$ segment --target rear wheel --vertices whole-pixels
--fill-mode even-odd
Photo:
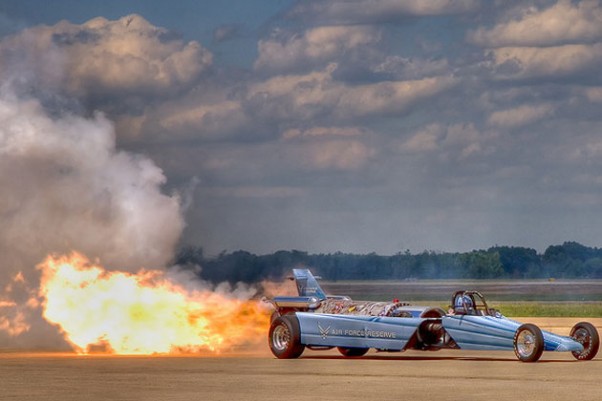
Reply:
[[[536,325],[530,324],[522,324],[517,330],[514,336],[514,351],[518,359],[523,362],[536,362],[542,355],[544,348],[543,332]]]
[[[355,348],[341,347],[337,347],[337,349],[343,356],[348,357],[359,357],[364,355],[368,352],[369,348]]]
[[[305,346],[300,343],[300,330],[297,318],[293,315],[286,315],[275,318],[270,327],[269,334],[269,345],[272,352],[277,358],[282,359],[297,358],[303,353]]]
[[[570,335],[574,340],[582,344],[585,349],[581,352],[572,351],[572,353],[575,358],[579,360],[590,360],[595,357],[599,349],[600,342],[598,333],[595,327],[591,324],[587,322],[581,322],[572,327]]]

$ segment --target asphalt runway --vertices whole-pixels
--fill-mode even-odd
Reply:
[[[194,400],[326,400],[330,401],[347,400],[484,400],[602,400],[602,356],[588,362],[578,362],[568,353],[545,353],[539,363],[519,363],[512,352],[476,352],[447,350],[434,352],[377,353],[372,351],[362,358],[343,358],[335,351],[320,352],[307,351],[298,360],[279,360],[272,357],[265,344],[259,344],[256,349],[234,355],[174,357],[121,357],[7,353],[0,354],[0,400],[84,401],[91,400],[143,400],[147,401]],[[555,326],[560,334],[567,329],[563,319],[540,320],[536,321],[545,329]]]

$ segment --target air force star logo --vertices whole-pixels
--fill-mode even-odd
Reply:
[[[326,339],[328,337],[330,330],[331,326],[329,326],[325,328],[322,327],[318,321],[318,328],[322,339]]]

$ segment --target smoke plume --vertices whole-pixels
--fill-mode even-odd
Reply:
[[[146,266],[157,267],[164,266],[171,257],[184,225],[178,196],[167,196],[161,192],[161,185],[166,181],[162,171],[148,158],[116,149],[114,127],[100,112],[89,119],[68,113],[58,116],[49,114],[36,98],[22,99],[3,88],[0,97],[0,234],[0,289],[4,292],[0,299],[0,328],[13,335],[25,331],[22,324],[35,318],[26,318],[36,307],[34,298],[25,289],[37,287],[38,274],[34,267],[49,253],[67,253],[74,249],[117,269],[133,271]],[[37,333],[45,333],[42,327]]]
[[[256,293],[255,288],[223,285],[214,287],[200,281],[192,271],[167,268],[184,227],[183,214],[192,201],[196,178],[182,197],[161,192],[166,180],[162,170],[148,157],[120,150],[111,118],[143,99],[179,91],[195,82],[211,66],[212,54],[196,42],[186,43],[162,29],[154,27],[140,16],[133,15],[111,22],[100,17],[78,26],[65,21],[52,26],[37,26],[0,40],[0,265],[0,348],[84,350],[102,343],[105,349],[123,352],[164,352],[173,348],[218,350],[246,343],[247,332],[261,332],[267,315],[252,302],[244,303]],[[195,334],[170,344],[133,344],[133,340],[151,332],[157,341],[188,333]],[[81,332],[94,335],[82,342]]]

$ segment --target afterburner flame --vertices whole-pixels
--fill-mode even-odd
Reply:
[[[27,312],[38,307],[38,303],[34,292],[28,290],[26,281],[22,273],[18,272],[4,288],[0,290],[0,331],[7,333],[10,337],[15,337],[28,331],[31,327],[27,320]],[[13,301],[14,293],[20,291],[28,294],[29,298],[23,305]]]
[[[108,271],[79,254],[75,253],[68,256],[50,256],[37,268],[41,270],[40,295],[45,319],[59,326],[66,339],[78,353],[101,352],[124,354],[186,353],[207,350],[219,352],[243,345],[258,338],[263,338],[269,318],[266,313],[256,302],[239,300],[208,290],[188,290],[168,279],[163,271],[143,270],[135,274],[117,271]]]

